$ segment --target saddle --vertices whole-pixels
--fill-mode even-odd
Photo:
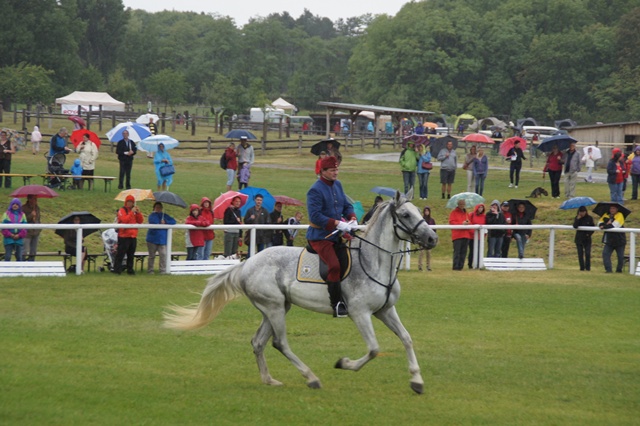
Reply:
[[[313,249],[309,244],[301,253],[298,260],[297,271],[297,280],[301,282],[325,284],[328,273],[328,266]],[[344,244],[336,244],[335,249],[340,264],[341,276],[341,280],[344,280],[349,274],[351,270],[351,253],[348,246]]]

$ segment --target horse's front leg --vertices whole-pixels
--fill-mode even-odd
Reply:
[[[345,357],[338,360],[335,365],[335,368],[357,371],[363,367],[368,362],[377,356],[379,350],[379,346],[374,331],[370,314],[369,312],[361,314],[352,312],[349,315],[356,325],[362,336],[369,350],[367,354],[359,359],[355,360],[351,360]]]
[[[409,371],[411,375],[410,383],[412,390],[419,394],[422,394],[424,390],[424,382],[421,374],[420,369],[413,347],[412,340],[408,332],[403,325],[398,315],[394,306],[378,312],[374,315],[379,319],[391,330],[399,337],[405,348],[407,354],[409,366]]]

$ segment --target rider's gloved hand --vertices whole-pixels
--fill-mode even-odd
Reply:
[[[337,225],[337,229],[345,233],[347,233],[351,231],[352,229],[351,224],[349,223],[340,221]]]

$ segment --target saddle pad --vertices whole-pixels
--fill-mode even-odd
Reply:
[[[303,249],[299,257],[297,269],[297,280],[301,282],[324,284],[326,283],[326,276],[328,269],[326,265],[317,254],[308,252],[310,251]],[[350,250],[346,249],[338,255],[341,265],[341,278],[344,279],[349,274],[351,267],[351,255]]]

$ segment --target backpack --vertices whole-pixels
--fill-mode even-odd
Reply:
[[[226,156],[226,152],[227,151],[223,152],[220,158],[219,164],[222,169],[225,170],[227,169],[227,161]]]

